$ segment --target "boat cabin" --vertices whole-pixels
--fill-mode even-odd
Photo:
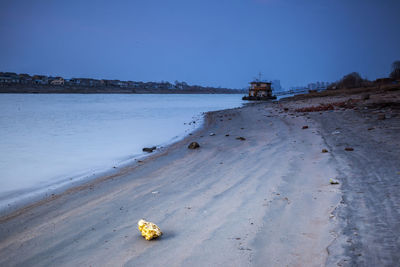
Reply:
[[[272,92],[271,83],[269,82],[254,81],[250,83],[249,93],[249,97],[272,97]]]

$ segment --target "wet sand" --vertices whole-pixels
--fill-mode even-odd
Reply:
[[[391,118],[377,121],[372,109],[363,108],[304,113],[294,111],[299,107],[315,105],[324,101],[337,101],[350,97],[344,95],[342,99],[322,98],[255,104],[244,108],[208,113],[204,127],[181,141],[134,165],[121,170],[118,174],[99,179],[0,219],[0,266],[138,266],[280,266],[369,265],[374,266],[378,263],[389,266],[398,260],[399,242],[399,173],[399,140],[395,138],[400,117],[391,108]],[[137,220],[145,218],[158,224],[165,234],[161,238],[153,241],[144,240],[137,229]],[[186,146],[192,141],[197,141],[201,147],[190,151]],[[340,185],[330,185],[329,178],[339,179]],[[344,151],[345,146],[353,146],[354,152]],[[329,153],[321,153],[322,148],[327,148]],[[368,130],[370,124],[375,126],[375,130]]]

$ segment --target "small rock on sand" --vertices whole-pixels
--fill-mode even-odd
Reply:
[[[385,114],[381,114],[383,113],[379,114],[378,115],[378,120],[385,120],[386,118]]]
[[[208,135],[212,136],[215,136],[215,133],[211,133]]]
[[[329,180],[330,184],[339,184],[339,182],[338,181],[334,179],[331,179]]]
[[[362,100],[366,100],[370,99],[370,95],[368,94],[363,94],[361,97]]]
[[[231,135],[227,134],[225,136],[227,137]]]
[[[306,125],[302,127],[302,129],[306,129],[310,128]]]
[[[190,149],[196,149],[200,147],[200,145],[196,142],[191,142],[188,147]]]
[[[322,149],[322,153],[328,153],[328,150],[326,149]]]
[[[150,148],[148,147],[146,147],[141,150],[144,152],[148,152],[149,153],[153,152],[156,148],[155,146]]]
[[[246,140],[244,137],[238,137],[235,139],[243,141]]]
[[[346,151],[354,151],[354,148],[350,147],[346,147],[345,150]]]

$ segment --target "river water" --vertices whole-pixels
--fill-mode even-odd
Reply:
[[[241,95],[162,95],[84,94],[0,94],[0,209],[10,207],[22,199],[48,193],[60,186],[112,169],[143,155],[142,148],[148,146],[164,146],[181,138],[201,124],[203,112],[238,107],[242,105]]]

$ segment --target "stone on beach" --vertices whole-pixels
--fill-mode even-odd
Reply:
[[[149,240],[157,238],[162,235],[162,232],[160,228],[155,224],[151,222],[148,222],[143,219],[140,219],[138,223],[138,228],[142,235],[146,240]]]
[[[247,139],[243,137],[238,137],[235,139],[243,141]]]
[[[190,149],[196,149],[200,147],[200,145],[196,142],[191,142],[188,147]]]
[[[322,149],[322,153],[328,153],[328,150],[326,149]]]
[[[306,125],[302,127],[302,129],[306,129],[310,128]]]
[[[150,148],[148,147],[146,147],[141,150],[144,152],[152,153],[156,148],[156,146]]]
[[[331,178],[329,181],[331,185],[332,184],[335,185],[333,184],[338,184],[340,183],[336,180]]]
[[[385,120],[386,118],[385,114],[382,113],[378,115],[378,120]]]
[[[362,94],[361,98],[362,100],[366,100],[370,99],[370,94],[364,93],[366,94]]]
[[[354,151],[354,148],[350,147],[346,147],[345,150],[346,151]]]

